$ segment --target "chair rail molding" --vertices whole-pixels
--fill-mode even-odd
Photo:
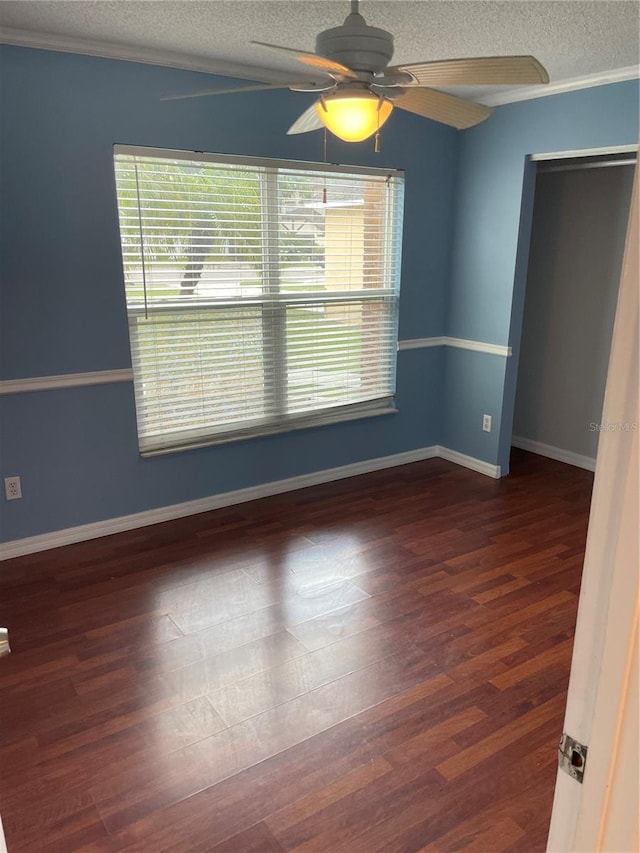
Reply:
[[[495,344],[479,341],[446,336],[439,336],[437,337],[430,337],[400,340],[398,344],[398,350],[400,351],[441,346],[446,346],[491,354],[506,357],[512,356],[512,346]]]
[[[0,380],[0,395],[47,390],[54,390],[64,388],[133,381],[133,371],[129,369],[115,369],[111,370],[87,372],[6,380]]]

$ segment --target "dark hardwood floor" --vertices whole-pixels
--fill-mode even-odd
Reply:
[[[561,733],[592,482],[590,473],[515,450],[511,476],[499,482],[440,460],[431,460],[10,561],[0,566],[0,624],[9,626],[13,653],[0,659],[0,806],[9,852],[26,851],[215,851],[219,853],[395,853],[460,851],[530,853],[544,851],[554,787],[557,741]]]

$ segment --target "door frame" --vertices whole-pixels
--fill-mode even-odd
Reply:
[[[547,851],[554,853],[585,851],[636,849],[609,845],[635,843],[632,839],[637,830],[637,771],[634,760],[626,761],[625,749],[637,730],[638,721],[628,718],[638,714],[633,681],[637,664],[638,598],[638,376],[639,204],[638,169],[636,165],[634,185],[610,357],[602,419],[603,425],[629,424],[629,428],[606,428],[600,435],[564,727],[566,733],[589,748],[582,785],[558,769]]]

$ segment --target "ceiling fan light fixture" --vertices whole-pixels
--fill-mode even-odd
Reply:
[[[393,109],[393,104],[389,101],[372,93],[358,92],[359,93],[337,94],[322,98],[315,106],[317,115],[327,129],[336,136],[346,142],[358,142],[363,141],[375,134],[389,118]]]

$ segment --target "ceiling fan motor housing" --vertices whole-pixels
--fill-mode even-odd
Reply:
[[[393,36],[387,31],[367,25],[363,17],[357,13],[352,13],[346,19],[343,25],[323,31],[316,38],[316,54],[340,63],[356,71],[375,73],[380,71],[386,67],[393,55]]]

